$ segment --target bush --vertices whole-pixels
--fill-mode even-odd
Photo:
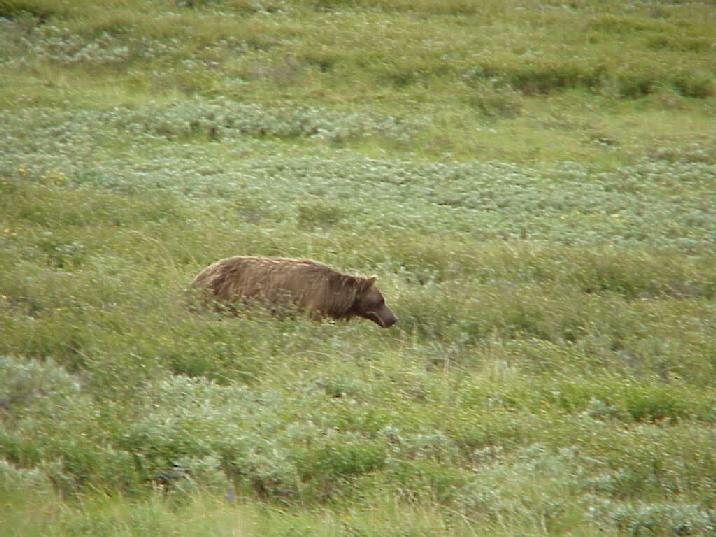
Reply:
[[[710,534],[716,527],[713,518],[706,512],[695,505],[671,502],[628,504],[606,502],[593,509],[591,515],[598,523],[615,527],[620,531],[633,536],[648,535],[658,535],[697,536]]]
[[[507,119],[517,117],[520,113],[522,108],[522,104],[520,95],[509,87],[500,88],[489,82],[480,82],[472,84],[473,91],[468,100],[469,104],[475,108],[481,113],[487,117],[494,118],[503,118]]]
[[[47,419],[62,413],[67,403],[76,398],[81,398],[80,391],[80,385],[76,377],[69,374],[50,359],[42,361],[0,356],[0,377],[4,380],[0,385],[0,411],[6,415],[6,419],[17,421],[27,418],[43,418]]]
[[[298,225],[303,228],[311,230],[316,229],[326,229],[336,225],[344,218],[344,211],[340,206],[323,201],[315,201],[313,202],[303,203],[298,206]]]
[[[469,81],[495,80],[514,88],[526,95],[546,94],[555,91],[573,88],[579,88],[592,89],[600,86],[604,70],[602,66],[581,62],[562,60],[550,60],[542,58],[514,61],[510,58],[505,58],[500,61],[487,62],[480,65],[467,72],[466,76]]]
[[[315,444],[306,449],[294,452],[292,458],[300,472],[301,479],[306,485],[306,495],[321,500],[325,500],[350,493],[350,484],[359,476],[380,470],[384,467],[386,459],[385,446],[380,442],[366,439],[356,434],[334,434],[325,439],[314,439]]]

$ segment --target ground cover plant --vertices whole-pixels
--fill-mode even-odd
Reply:
[[[0,535],[143,535],[348,536],[479,535],[710,535],[716,530],[716,254],[715,7],[709,2],[266,0],[116,1],[0,0]],[[235,254],[310,257],[350,273],[374,275],[401,322],[387,331],[367,323],[321,323],[251,311],[234,318],[187,308],[185,288],[207,263]]]

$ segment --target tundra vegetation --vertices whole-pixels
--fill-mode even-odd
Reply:
[[[712,535],[716,527],[716,100],[716,7],[713,2],[593,0],[0,0],[0,533],[4,536],[361,536]],[[275,319],[257,310],[236,319],[185,309],[181,294],[193,276],[210,261],[237,254],[311,257],[350,273],[378,274],[381,288],[401,322],[388,331],[368,323],[318,323],[302,318]]]

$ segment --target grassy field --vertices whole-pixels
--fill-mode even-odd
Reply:
[[[9,537],[130,536],[537,536],[707,536],[716,530],[716,7],[713,2],[386,0],[0,0],[0,535]],[[374,275],[401,323],[386,331],[368,322],[335,323],[273,318],[258,309],[234,318],[186,309],[184,289],[199,270],[216,259],[235,254],[310,257],[350,273]]]

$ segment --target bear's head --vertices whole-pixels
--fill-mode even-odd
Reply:
[[[383,328],[389,328],[397,322],[398,318],[386,305],[382,294],[375,285],[376,277],[368,278],[355,278],[356,291],[356,295],[352,310],[355,315],[371,320]]]

